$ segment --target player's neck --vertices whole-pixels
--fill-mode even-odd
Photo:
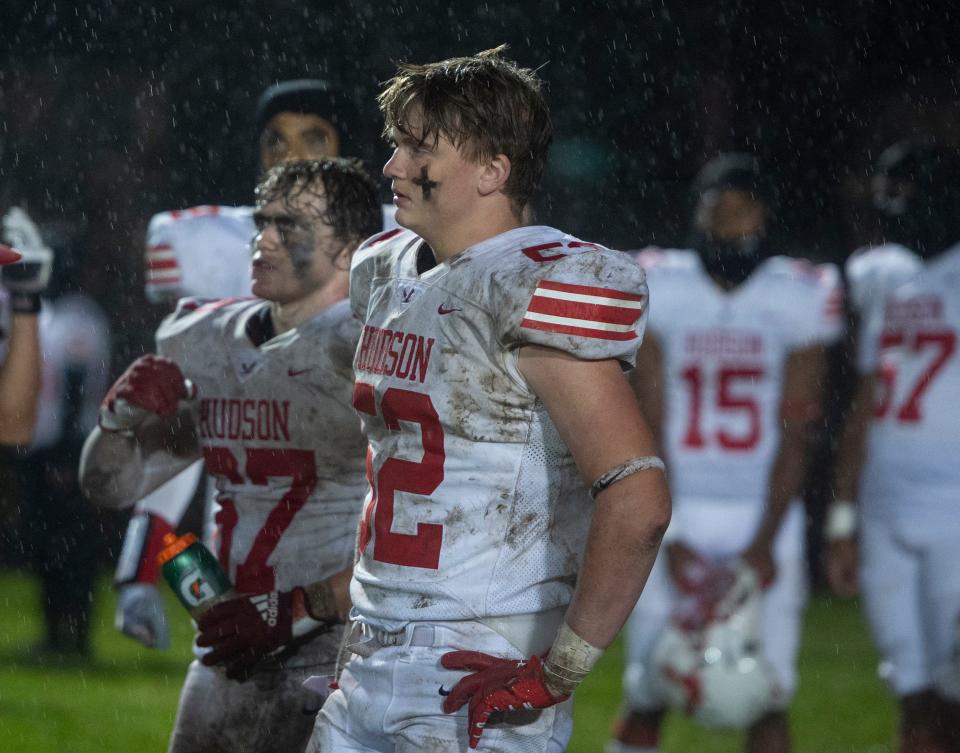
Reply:
[[[313,318],[332,305],[348,296],[348,279],[336,279],[300,299],[283,303],[275,301],[271,302],[271,314],[274,330],[274,336],[282,334]]]
[[[520,227],[523,223],[510,209],[508,204],[493,211],[488,211],[455,223],[428,229],[422,235],[433,251],[438,263],[444,262],[458,255],[467,249],[493,237]]]

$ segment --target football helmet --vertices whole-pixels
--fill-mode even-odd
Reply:
[[[939,146],[929,142],[904,141],[893,144],[882,152],[878,158],[871,186],[874,206],[880,214],[883,233],[886,240],[904,244],[924,257],[934,256],[960,240],[960,222],[957,218],[960,207],[960,153],[955,149]]]
[[[722,153],[704,165],[694,180],[691,191],[694,207],[690,245],[698,254],[707,273],[739,286],[770,253],[766,233],[766,222],[771,204],[772,189],[762,174],[758,161],[751,155],[743,153]]]
[[[771,709],[778,707],[781,693],[773,668],[761,652],[761,591],[756,574],[746,564],[739,563],[717,568],[710,587],[684,598],[655,645],[651,655],[652,682],[663,703],[681,709],[703,726],[745,729]],[[718,582],[726,584],[720,593],[716,586]]]

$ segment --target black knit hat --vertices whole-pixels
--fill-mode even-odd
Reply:
[[[315,79],[296,79],[277,83],[266,89],[259,99],[255,113],[256,134],[260,135],[272,117],[281,112],[289,112],[318,115],[331,122],[339,132],[342,153],[351,154],[353,150],[346,148],[355,134],[357,123],[357,113],[354,103],[344,93],[323,80]]]

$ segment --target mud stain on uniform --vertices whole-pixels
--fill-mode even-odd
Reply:
[[[528,533],[536,524],[538,520],[538,515],[534,512],[526,512],[520,519],[513,522],[505,534],[505,543],[512,548],[518,548],[526,543]]]

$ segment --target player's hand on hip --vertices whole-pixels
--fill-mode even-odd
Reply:
[[[540,657],[534,656],[527,660],[505,659],[479,652],[462,650],[445,653],[441,658],[441,665],[446,669],[472,672],[455,684],[441,706],[444,713],[451,714],[468,704],[468,727],[470,748],[476,748],[488,719],[493,713],[530,709],[546,708],[565,701],[569,695],[555,696],[547,687]]]
[[[192,385],[185,379],[178,365],[170,359],[152,354],[148,354],[135,360],[110,388],[101,405],[99,420],[100,428],[107,431],[122,431],[135,429],[151,416],[169,418],[176,414],[178,401],[194,397]]]
[[[115,618],[115,627],[123,633],[149,648],[160,649],[168,649],[170,642],[169,628],[162,598],[158,590],[153,584],[143,583],[132,583],[119,587],[117,608]]]
[[[828,544],[826,559],[826,572],[828,583],[835,594],[844,597],[853,597],[859,592],[858,546],[855,537],[836,538]]]
[[[257,663],[269,655],[277,654],[288,648],[292,648],[320,633],[330,629],[330,624],[314,618],[308,613],[306,597],[303,588],[297,587],[290,591],[276,591],[238,597],[216,604],[202,614],[197,622],[199,632],[196,645],[212,649],[201,658],[202,663],[209,666],[224,664],[228,678],[240,681],[246,680]]]

